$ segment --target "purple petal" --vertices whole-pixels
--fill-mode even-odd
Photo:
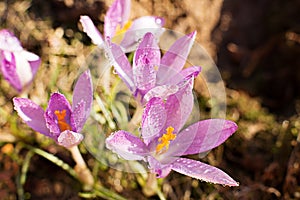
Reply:
[[[147,33],[144,37],[142,41],[136,51],[134,57],[133,70],[134,80],[136,85],[138,89],[142,90],[146,90],[146,91],[151,89],[155,86],[156,82],[156,77],[157,69],[160,63],[160,50],[156,41],[153,34],[149,33]]]
[[[14,108],[18,113],[18,114],[23,120],[26,124],[34,130],[43,134],[47,136],[50,136],[50,132],[46,126],[46,122],[44,118],[44,110],[39,106],[30,100],[25,98],[13,98]]]
[[[192,111],[194,103],[193,92],[192,94],[193,84],[193,78],[190,78],[175,94],[170,95],[166,102],[167,118],[166,126],[171,126],[175,129],[174,132],[178,133],[184,125],[189,117]]]
[[[127,160],[143,160],[145,156],[149,153],[147,148],[140,138],[137,137],[128,132],[122,130],[114,133],[109,136],[106,140],[106,147],[116,153],[123,158]]]
[[[40,57],[35,54],[24,50],[23,52],[22,50],[22,56],[29,62],[32,74],[33,74],[33,76],[35,75],[40,65],[41,61]]]
[[[221,170],[217,168],[201,162],[189,159],[183,158],[179,158],[173,163],[172,168],[173,170],[185,175],[204,181],[216,184],[220,184],[230,186],[238,186],[239,184],[231,178],[231,177]]]
[[[53,135],[53,137],[57,137],[56,138],[60,135],[61,131],[58,125],[57,120],[57,116],[55,115],[55,111],[61,111],[66,110],[66,115],[65,120],[72,128],[72,130],[75,130],[75,125],[73,120],[71,117],[71,113],[72,113],[70,104],[69,103],[66,98],[62,94],[58,93],[53,93],[50,98],[47,109],[46,108],[45,116],[46,124],[48,128]]]
[[[211,119],[207,120],[200,121],[188,127],[184,130],[179,133],[176,138],[173,142],[169,149],[168,154],[174,156],[179,156],[184,155],[195,154],[205,152],[214,148],[221,144],[237,130],[237,126],[234,122],[222,119]]]
[[[121,26],[119,28],[123,27],[128,20],[130,12],[131,2],[130,0],[115,0],[107,12],[105,17],[104,24],[104,34],[106,38],[107,36],[111,38],[115,35],[117,27],[117,26]]]
[[[83,31],[90,37],[94,44],[101,46],[103,44],[103,40],[101,35],[97,28],[95,26],[90,18],[91,17],[85,16],[80,16],[80,21],[83,27]]]
[[[147,103],[151,98],[158,97],[164,100],[165,100],[172,94],[176,93],[179,89],[177,85],[163,85],[161,86],[157,86],[148,91],[145,95],[144,98],[144,99]]]
[[[193,77],[197,77],[201,70],[201,67],[193,66],[184,69],[178,73],[173,76],[169,76],[171,77],[167,80],[166,81],[167,84],[178,84],[183,81],[187,80]]]
[[[16,66],[16,62],[14,54],[10,52],[6,51],[0,51],[0,53],[1,65],[0,65],[2,73],[4,77],[14,88],[20,92],[22,89],[22,85],[17,73]]]
[[[165,54],[162,58],[161,62],[161,66],[158,72],[157,78],[160,85],[165,83],[165,81],[169,79],[170,75],[171,74],[175,74],[180,72],[184,66],[189,53],[192,46],[194,42],[196,34],[196,31],[193,32],[178,39],[170,48]]]
[[[27,56],[31,53],[25,51],[22,51],[18,52],[14,52],[15,59],[16,63],[16,72],[21,82],[22,87],[23,87],[29,84],[32,80],[34,75],[31,68],[29,61],[26,59],[30,58],[29,59],[32,57]],[[33,54],[35,58],[38,57],[34,54]]]
[[[164,24],[164,19],[160,17],[152,16],[144,16],[134,20],[130,28],[126,31],[123,39],[121,43],[121,45],[126,51],[127,52],[132,51],[136,49],[136,44],[142,39],[144,35],[148,32],[152,33],[155,37],[157,41],[164,30],[162,27]]]
[[[84,112],[85,114],[85,118],[83,121],[84,123],[89,116],[92,105],[93,99],[93,89],[90,71],[88,70],[87,70],[80,76],[74,88],[73,95],[73,103],[72,110],[74,110],[77,106],[79,104],[83,101],[85,104]]]
[[[142,137],[144,141],[144,142],[147,146],[153,139],[160,137],[165,131],[164,127],[166,126],[167,115],[165,107],[165,104],[162,99],[158,98],[152,98],[147,104],[142,117]]]
[[[120,77],[122,79],[132,92],[133,93],[134,93],[136,89],[133,80],[133,74],[132,69],[127,57],[126,56],[120,47],[120,46],[117,45],[113,43],[111,43],[111,51],[115,61],[117,65],[114,65],[114,67],[116,71]]]
[[[77,132],[81,132],[82,129],[86,121],[85,108],[85,103],[86,102],[82,101],[77,104],[77,105],[73,110],[72,116],[74,120],[75,128],[75,129]]]
[[[83,139],[83,135],[79,133],[68,130],[66,130],[61,133],[57,139],[57,142],[58,144],[67,148],[69,148],[73,146],[78,145]]]
[[[150,157],[147,157],[147,162],[149,163],[149,167],[152,173],[155,173],[157,178],[163,178],[167,176],[171,171],[172,169],[172,165],[170,164],[162,164],[153,157],[152,156],[148,156]]]

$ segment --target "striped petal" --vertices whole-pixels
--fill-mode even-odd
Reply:
[[[185,64],[190,51],[195,39],[196,33],[196,31],[193,32],[178,39],[163,56],[161,62],[161,66],[158,72],[158,78],[157,76],[158,82],[159,84],[163,84],[169,79],[170,75],[171,74],[175,75],[181,71]]]
[[[183,158],[178,158],[172,165],[172,170],[176,171],[182,174],[198,179],[202,181],[205,181],[210,183],[219,184],[230,186],[239,186],[239,183],[238,183],[231,178],[231,177],[221,170],[217,168],[201,162],[189,159]]]
[[[135,136],[128,132],[122,130],[114,133],[109,136],[106,140],[106,147],[114,152],[120,156],[124,159],[129,160],[143,160],[148,153],[147,147],[146,146],[142,141],[141,139]]]

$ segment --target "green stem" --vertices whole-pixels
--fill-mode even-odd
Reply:
[[[94,192],[97,196],[110,200],[126,200],[125,198],[105,188],[100,185],[99,184],[97,188],[96,186],[96,190]]]
[[[73,168],[60,159],[53,155],[41,149],[33,147],[33,146],[22,143],[21,145],[35,153],[43,157],[60,167],[66,171],[73,177],[76,179],[78,179],[78,178],[77,174]]]
[[[20,176],[17,177],[17,190],[18,198],[21,199],[25,199],[23,185],[24,187],[25,181],[26,183],[27,174],[30,164],[31,159],[35,152],[29,151],[26,155],[22,165],[21,172]]]
[[[160,189],[156,189],[158,190],[156,191],[158,196],[160,199],[161,200],[166,200],[166,199],[163,194],[161,190]]]
[[[112,118],[108,110],[106,109],[104,104],[98,94],[95,94],[95,99],[97,103],[102,111],[105,117],[108,122],[109,127],[110,127],[113,131],[116,127],[115,123],[114,123]]]

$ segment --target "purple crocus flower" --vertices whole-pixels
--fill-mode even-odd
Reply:
[[[113,39],[113,41],[118,43],[127,51],[132,48],[133,48],[136,43],[142,38],[145,33],[150,31],[159,36],[163,31],[162,27],[164,24],[163,18],[152,16],[144,16],[136,19],[132,21],[129,20],[131,1],[129,0],[115,0],[107,12],[104,21],[104,40],[92,21],[88,16],[81,16],[80,21],[82,25],[84,30],[92,40],[94,44],[99,45],[97,46],[105,48],[105,41]],[[114,36],[118,36],[114,38]]]
[[[24,121],[29,126],[36,131],[41,133],[55,140],[60,145],[67,147],[72,147],[82,142],[83,136],[80,132],[84,126],[85,122],[89,115],[92,104],[93,97],[92,96],[93,92],[90,72],[88,70],[80,76],[75,86],[73,94],[73,105],[71,106],[63,94],[56,92],[51,95],[46,112],[39,106],[27,98],[13,98],[14,108],[18,113],[18,114]]]
[[[145,34],[134,55],[132,68],[126,56],[118,45],[112,43],[111,48],[115,63],[114,67],[117,73],[126,84],[136,98],[140,99],[143,104],[153,97],[158,97],[167,96],[174,93],[178,90],[177,84],[187,79],[192,76],[197,76],[202,68],[195,66],[183,69],[187,58],[196,36],[196,32],[193,32],[178,39],[161,58],[161,52],[153,34],[149,33]]]
[[[0,30],[0,69],[4,77],[16,90],[20,92],[23,88],[31,82],[37,71],[40,64],[40,58],[36,55],[23,49],[19,41],[12,33],[5,29]]]
[[[192,93],[193,81],[191,77],[178,92],[169,96],[166,100],[156,97],[152,98],[147,104],[143,114],[141,128],[141,137],[138,137],[126,131],[121,130],[114,133],[106,139],[106,147],[116,153],[121,157],[127,160],[143,160],[147,162],[151,171],[161,178],[167,176],[171,170],[205,181],[220,184],[231,186],[238,186],[237,182],[224,172],[219,169],[199,161],[181,157],[186,155],[202,153],[206,152],[220,145],[237,130],[237,126],[234,122],[222,119],[210,119],[197,122],[183,129],[183,127],[192,109],[193,103]]]

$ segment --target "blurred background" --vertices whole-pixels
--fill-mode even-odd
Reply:
[[[201,160],[224,170],[240,183],[239,187],[231,188],[202,182],[173,172],[158,183],[166,199],[300,199],[300,139],[299,135],[300,123],[300,0],[285,1],[277,0],[247,0],[243,1],[227,0],[163,0],[159,1],[149,0],[132,0],[131,19],[146,15],[153,15],[164,17],[166,22],[165,27],[184,34],[197,30],[197,42],[203,46],[217,65],[226,86],[227,100],[227,118],[236,122],[240,128],[232,137]],[[45,106],[52,91],[62,90],[70,98],[74,80],[78,75],[78,66],[89,66],[87,58],[94,47],[79,23],[79,17],[84,14],[89,15],[102,33],[105,13],[113,1],[89,0],[7,0],[0,2],[0,28],[10,29],[20,40],[24,48],[41,56],[42,64],[27,96],[39,105]],[[0,197],[4,199],[17,199],[21,189],[25,198],[40,199],[81,199],[79,182],[71,177],[61,168],[36,154],[28,162],[26,179],[21,188],[19,180],[26,159],[27,151],[20,147],[19,141],[36,146],[59,157],[71,166],[74,164],[69,154],[62,148],[36,134],[21,121],[13,110],[11,99],[19,94],[10,88],[9,84],[0,75]],[[133,175],[103,167],[82,145],[81,150],[90,167],[105,187],[129,199],[159,199],[157,195],[147,189],[148,183],[143,184]],[[195,89],[201,102],[208,98],[206,93],[201,91],[200,82],[202,78],[196,78]],[[211,105],[203,102],[202,109],[209,112]],[[195,159],[199,159],[199,155],[190,156]]]

